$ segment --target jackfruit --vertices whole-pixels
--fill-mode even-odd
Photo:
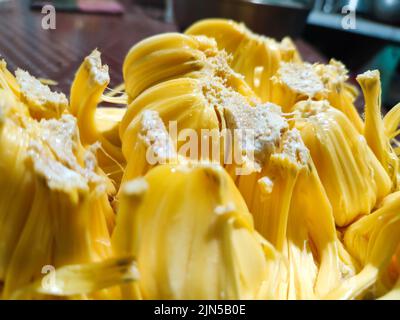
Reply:
[[[117,218],[117,222],[112,241],[117,254],[137,256],[138,269],[140,273],[140,280],[130,288],[126,288],[124,298],[137,298],[137,294],[146,299],[251,299],[256,297],[263,279],[268,276],[266,272],[266,261],[262,247],[255,232],[251,215],[248,211],[244,202],[229,176],[218,164],[195,164],[188,165],[161,165],[150,170],[144,177],[127,182],[123,187],[123,194]]]
[[[243,24],[236,23],[235,21],[222,19],[205,19],[194,24],[184,32],[189,35],[203,35],[215,39],[220,50],[224,50],[233,57],[230,65],[233,70],[243,75],[248,84],[263,102],[272,102],[271,97],[273,93],[273,87],[271,77],[274,76],[278,69],[281,61],[289,62],[290,61],[301,61],[300,55],[291,39],[287,37],[280,42],[278,42],[273,39],[258,35],[252,32]]]
[[[0,138],[2,147],[0,184],[4,185],[0,200],[0,227],[3,231],[0,254],[1,281],[4,283],[3,298],[13,298],[16,293],[42,278],[41,272],[44,266],[50,265],[57,269],[70,265],[83,264],[82,270],[93,269],[94,272],[98,266],[85,266],[86,263],[102,261],[112,256],[111,246],[109,238],[114,224],[114,214],[108,199],[108,194],[113,193],[113,186],[98,168],[93,149],[84,149],[80,143],[76,120],[70,115],[64,115],[58,119],[43,119],[38,121],[30,117],[27,107],[15,98],[11,91],[0,90]],[[96,293],[97,297],[113,297],[119,293],[106,290]],[[120,277],[114,277],[115,285],[124,282]],[[132,264],[132,260],[127,260],[125,265]]]
[[[364,93],[365,107],[365,121],[364,134],[365,138],[375,155],[391,178],[393,183],[393,188],[397,190],[399,183],[398,178],[399,164],[399,160],[397,156],[394,152],[390,143],[390,138],[385,134],[384,123],[381,114],[381,88],[379,71],[375,70],[373,71],[368,71],[358,76],[357,79]]]
[[[3,295],[6,298],[11,296],[15,290],[22,288],[40,276],[41,268],[46,265],[52,265],[56,268],[70,264],[87,263],[101,260],[111,255],[109,237],[113,224],[114,215],[108,202],[106,180],[96,173],[96,161],[92,153],[79,148],[78,139],[75,120],[70,116],[64,116],[59,120],[43,120],[39,122],[28,122],[25,129],[29,136],[30,141],[24,154],[26,167],[31,173],[33,182],[33,189],[28,193],[33,193],[31,206],[25,213],[26,219],[11,257],[7,270]]]
[[[46,119],[53,118],[59,118],[61,116],[68,105],[68,100],[64,94],[56,92],[52,92],[48,86],[43,84],[37,79],[31,76],[28,72],[19,69],[15,71],[16,79],[20,89],[20,100],[28,106],[30,113],[33,118],[39,119],[46,118]]]
[[[394,279],[389,276],[388,269],[391,265],[397,268],[398,266],[396,262],[400,241],[400,217],[399,213],[400,193],[396,192],[387,196],[378,209],[369,215],[360,219],[351,225],[345,232],[344,241],[346,246],[351,254],[358,259],[363,268],[359,273],[343,282],[343,283],[326,296],[327,298],[334,299],[353,299],[361,296],[365,296],[379,297],[388,293],[388,291],[395,287],[398,280],[398,274],[396,274]]]
[[[123,69],[124,82],[114,89],[108,88],[110,77],[98,51],[94,50],[81,64],[71,88],[71,104],[63,94],[51,91],[47,84],[18,69],[14,77],[0,60],[0,247],[0,297],[7,299],[370,299],[398,299],[400,285],[400,240],[398,171],[400,103],[385,116],[381,116],[379,72],[370,71],[358,77],[366,101],[365,124],[353,104],[358,90],[348,83],[347,69],[340,62],[332,60],[327,64],[304,64],[290,38],[280,42],[254,34],[243,25],[228,20],[208,19],[193,25],[185,34],[169,33],[149,38],[132,47],[125,59]]]
[[[125,161],[121,151],[121,142],[119,138],[119,123],[126,109],[117,110],[114,108],[97,108],[100,102],[107,99],[103,94],[110,81],[107,65],[102,65],[101,56],[99,50],[94,50],[90,55],[86,57],[77,72],[71,88],[69,112],[77,118],[79,128],[82,142],[85,145],[98,143],[100,147],[98,158],[100,167],[115,181],[117,186],[120,182]]]
[[[181,164],[185,162],[184,158],[177,156],[178,149],[166,127],[171,120],[178,120],[179,128],[194,128],[193,124],[198,125],[197,130],[213,128],[221,130],[249,130],[253,133],[239,140],[239,145],[222,147],[222,156],[217,158],[230,174],[238,186],[255,218],[256,228],[273,246],[282,259],[288,259],[291,270],[287,270],[285,280],[290,291],[290,298],[311,298],[327,292],[335,286],[342,276],[339,266],[342,264],[336,246],[337,239],[332,215],[328,202],[320,207],[326,209],[320,214],[310,205],[307,209],[309,216],[295,209],[291,209],[290,220],[295,222],[288,222],[292,198],[297,199],[293,192],[299,172],[309,165],[309,157],[305,147],[298,149],[294,146],[303,146],[298,131],[289,131],[289,125],[278,106],[260,102],[257,98],[249,99],[224,83],[224,74],[216,72],[209,76],[197,74],[197,78],[182,78],[161,82],[140,94],[130,105],[120,128],[123,144],[123,152],[129,160],[123,182],[139,177],[151,169],[145,156],[149,149],[155,149],[157,156],[169,162],[173,160]],[[201,100],[203,104],[192,103],[193,107],[166,109],[171,100],[186,105],[188,100],[183,98],[181,92]],[[315,234],[308,229],[319,219],[326,219],[324,230],[328,235]],[[198,121],[194,115],[199,112],[204,115],[203,107],[213,116],[214,122],[212,128],[207,121]],[[295,244],[286,232],[288,227],[295,236],[295,223],[304,225],[303,234],[297,232],[298,240]],[[314,197],[320,193],[319,197],[327,201],[322,186],[317,184],[308,192]],[[264,184],[270,181],[275,186],[273,195],[266,200]],[[227,157],[232,157],[236,147],[240,156],[239,163],[226,164]],[[298,269],[308,263],[310,270],[306,272],[308,279],[300,281],[301,274]],[[314,258],[311,247],[316,246],[320,261]],[[304,241],[314,241],[319,243],[308,245],[303,252]],[[248,170],[247,174],[238,175],[237,169]],[[295,266],[298,255],[306,257]],[[288,251],[297,256],[290,261]],[[132,49],[129,54],[134,56],[136,52]],[[226,73],[230,74],[228,67],[225,67]],[[308,236],[311,232],[313,240]]]
[[[26,154],[27,149],[30,143],[30,138],[27,132],[21,127],[24,117],[28,116],[27,108],[16,100],[12,93],[0,88],[0,186],[1,190],[0,195],[0,282],[4,281],[9,265],[20,235],[24,226],[32,201],[33,178],[30,172],[25,166]]]
[[[364,138],[355,128],[343,113],[329,105],[328,101],[304,101],[294,105],[295,115],[295,126],[301,132],[304,143],[309,149],[322,183],[332,206],[336,224],[341,227],[347,225],[361,215],[369,214],[376,204],[390,192],[392,185],[390,178],[383,167],[373,153]]]

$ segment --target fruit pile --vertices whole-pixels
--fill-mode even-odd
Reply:
[[[194,24],[184,34],[168,33],[148,38],[135,45],[126,56],[123,68],[124,83],[116,89],[107,89],[110,81],[107,66],[102,64],[100,52],[96,50],[86,57],[76,74],[68,100],[64,94],[51,91],[48,86],[24,71],[8,72],[5,61],[0,61],[0,297],[4,299],[395,299],[400,299],[400,210],[399,141],[400,103],[382,118],[380,77],[378,71],[369,71],[356,77],[366,100],[364,120],[353,105],[359,91],[348,82],[347,70],[342,63],[332,59],[328,64],[310,64],[303,61],[293,42],[288,37],[279,42],[253,33],[243,25],[229,20],[209,19]]]

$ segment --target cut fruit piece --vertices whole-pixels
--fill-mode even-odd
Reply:
[[[398,177],[399,167],[399,159],[395,153],[390,143],[390,138],[385,134],[384,121],[381,114],[381,90],[380,75],[379,71],[376,70],[372,71],[368,71],[358,76],[357,79],[364,93],[365,107],[365,119],[364,136],[375,155],[391,178],[393,183],[393,190],[397,189],[399,185]]]
[[[31,76],[28,72],[19,69],[15,71],[16,79],[20,89],[20,96],[21,102],[25,103],[28,106],[31,116],[36,119],[41,119],[60,118],[64,111],[68,106],[68,100],[64,94],[56,92],[52,92],[48,86],[43,84],[37,79]]]
[[[184,32],[189,35],[203,35],[215,39],[220,50],[226,50],[232,57],[230,64],[233,70],[243,75],[247,83],[254,91],[263,102],[272,102],[271,98],[273,93],[273,84],[271,78],[277,71],[282,60],[286,62],[293,61],[300,62],[301,60],[299,53],[290,38],[283,39],[282,42],[278,42],[273,39],[255,34],[248,29],[243,25],[231,20],[219,19],[205,19],[194,24]]]
[[[89,263],[102,260],[112,256],[110,235],[114,222],[114,214],[108,200],[108,194],[113,193],[113,186],[98,167],[92,150],[83,148],[80,143],[76,120],[70,115],[64,115],[59,119],[42,120],[39,122],[22,113],[12,112],[18,107],[18,103],[12,95],[0,89],[0,109],[2,114],[0,124],[0,142],[3,146],[0,150],[4,153],[1,159],[1,168],[0,182],[9,193],[3,191],[0,198],[0,230],[4,229],[0,251],[0,263],[1,279],[4,283],[3,298],[10,298],[19,290],[42,278],[42,268],[48,265],[58,268],[71,264]],[[100,295],[111,298],[115,295],[107,290]]]
[[[216,76],[224,79],[226,85],[231,87],[238,92],[251,98],[257,97],[243,79],[243,77],[232,70],[227,63],[228,58],[225,52],[219,51],[214,40],[203,36],[190,36],[177,33],[168,33],[162,35],[151,37],[133,46],[127,55],[124,62],[123,71],[126,90],[130,103],[146,90],[162,82],[174,79],[183,78],[190,78],[194,79],[205,78]]]
[[[87,56],[77,72],[71,88],[71,98],[69,112],[77,118],[82,142],[85,145],[99,143],[100,147],[98,154],[99,165],[118,186],[121,179],[125,160],[121,151],[121,142],[118,135],[120,119],[125,110],[117,111],[113,107],[108,110],[103,110],[97,108],[102,99],[103,94],[110,81],[107,65],[102,65],[101,56],[99,51],[95,50],[88,56]],[[114,124],[112,130],[107,130],[110,122]]]
[[[359,133],[342,112],[330,106],[327,101],[306,101],[298,103],[294,108],[295,112],[295,126],[300,130],[304,142],[310,151],[312,158],[332,206],[336,224],[340,226],[346,226],[359,216],[369,214],[373,207],[390,192],[392,185],[389,177],[367,144],[363,136]]]
[[[137,287],[125,287],[125,298],[137,298],[138,291],[144,299],[256,299],[262,281],[267,277],[266,260],[260,241],[254,230],[251,214],[247,210],[244,202],[231,179],[219,165],[208,164],[193,164],[189,165],[161,165],[149,171],[145,177],[124,184],[116,229],[113,235],[113,245],[117,254],[137,256],[138,268],[141,276]]]

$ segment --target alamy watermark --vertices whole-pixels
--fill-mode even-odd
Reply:
[[[52,29],[50,30],[55,30],[56,28],[56,10],[54,6],[52,5],[44,5],[41,12],[45,15],[44,16],[42,19],[41,26],[42,24],[42,29],[47,30]]]
[[[356,24],[356,7],[357,1],[353,0],[348,4],[342,7],[341,14],[345,16],[342,18],[341,23],[342,28],[346,30],[351,29],[356,29],[357,25]],[[47,4],[42,7],[41,13],[44,15],[41,22],[42,29],[47,30],[56,30],[56,10],[54,6],[50,4]]]
[[[350,3],[349,5],[343,6],[341,11],[342,15],[346,15],[342,18],[341,24],[343,29],[347,30],[352,29],[356,29],[357,25],[356,24],[356,11],[355,6]]]
[[[56,275],[56,268],[52,265],[46,265],[42,267],[41,273],[45,275],[42,279],[41,285],[44,290],[49,292],[54,291],[57,286]]]
[[[146,160],[151,166],[169,163],[177,163],[183,159],[198,160],[203,160],[224,165],[234,165],[236,175],[248,175],[257,170],[257,163],[255,160],[255,154],[257,151],[257,131],[253,129],[230,129],[226,128],[204,129],[197,130],[190,128],[185,128],[178,131],[178,126],[177,121],[170,121],[168,125],[168,134],[154,134],[153,138],[147,139],[152,142],[149,143],[146,152]]]

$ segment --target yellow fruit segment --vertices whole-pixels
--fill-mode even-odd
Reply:
[[[102,100],[103,94],[110,81],[107,65],[102,65],[101,56],[100,51],[94,50],[90,55],[86,57],[77,72],[71,88],[69,112],[77,118],[81,139],[84,145],[98,143],[100,148],[99,152],[99,164],[110,178],[114,180],[118,186],[122,175],[122,167],[125,161],[121,151],[121,144],[118,133],[119,129],[119,123],[124,113],[125,109],[118,110],[112,109],[108,110],[97,109],[98,105]]]
[[[295,105],[294,109],[297,114],[294,125],[300,130],[304,142],[309,149],[317,170],[331,203],[336,224],[340,226],[346,226],[358,217],[369,213],[380,200],[390,192],[392,185],[390,178],[371,150],[363,136],[359,133],[343,113],[329,105],[327,101],[316,102],[306,101]]]
[[[242,24],[237,23],[231,20],[217,19],[206,19],[196,23],[187,29],[185,33],[191,35],[203,35],[215,39],[219,49],[223,49],[233,57],[230,64],[235,71],[243,75],[247,83],[257,94],[263,102],[270,101],[273,93],[273,87],[271,78],[277,71],[281,61],[301,61],[300,55],[290,38],[286,38],[279,42],[269,38],[255,34],[248,29]]]
[[[222,167],[215,165],[200,165],[194,164],[190,166],[177,166],[165,165],[154,168],[142,178],[124,184],[117,225],[113,235],[113,245],[117,253],[136,256],[141,277],[138,284],[142,298],[153,299],[255,299],[262,281],[266,276],[266,260],[260,243],[255,233],[251,215],[248,211],[244,202],[231,180]],[[127,298],[135,298],[135,288],[126,289]]]
[[[381,114],[381,93],[380,76],[379,71],[375,70],[376,71],[368,71],[365,73],[358,76],[357,81],[359,82],[364,94],[365,106],[365,121],[364,136],[376,156],[392,179],[394,188],[398,188],[399,183],[398,179],[399,161],[390,144],[390,139],[386,134],[384,127],[384,121]]]

